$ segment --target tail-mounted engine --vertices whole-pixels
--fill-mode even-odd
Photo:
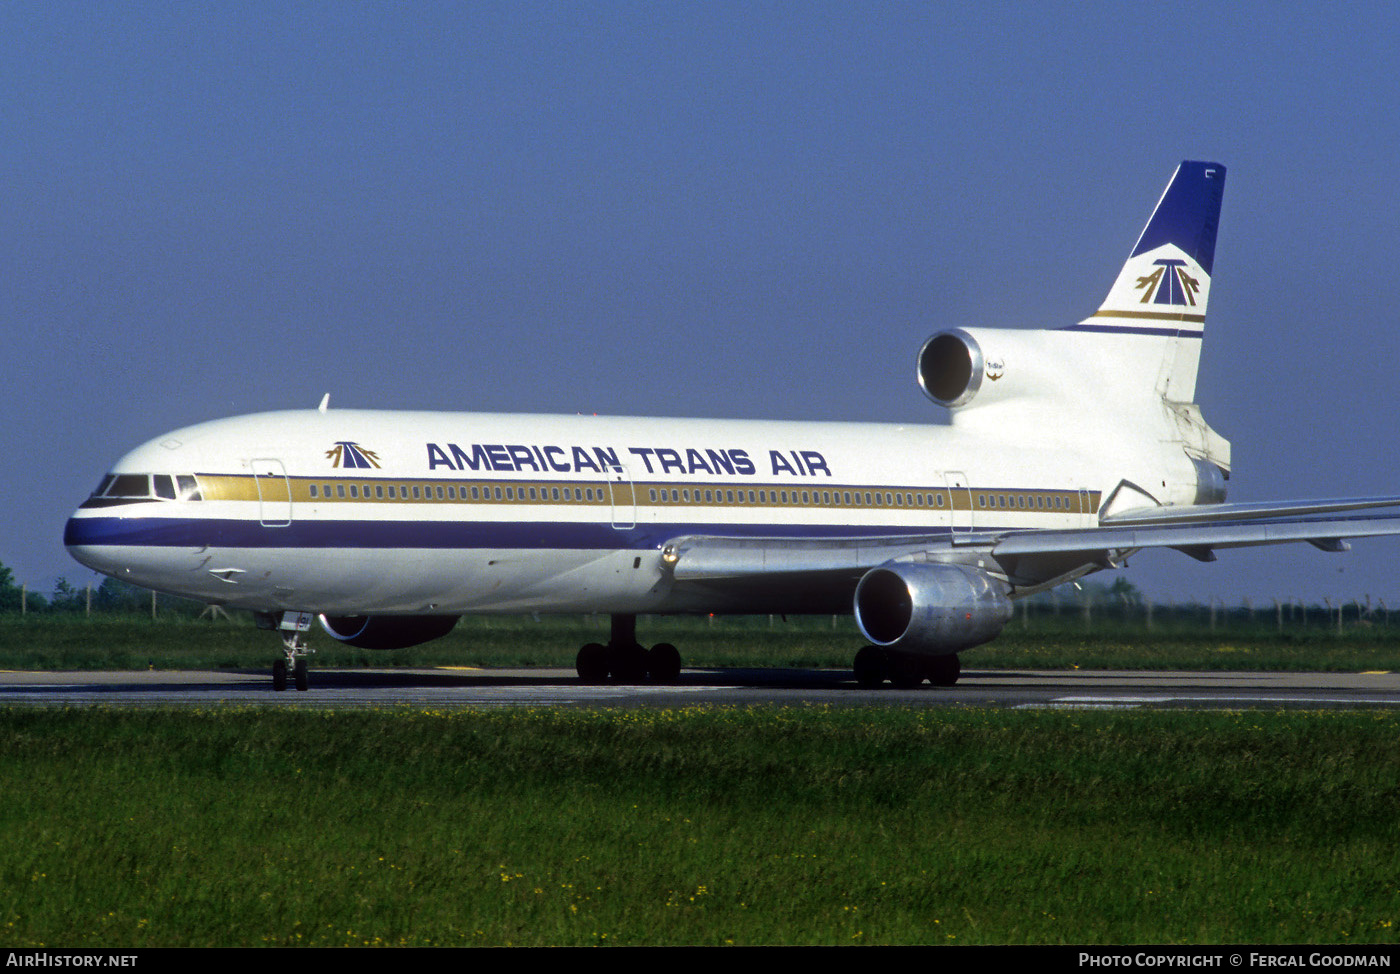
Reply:
[[[855,618],[862,633],[875,645],[929,655],[953,654],[986,642],[998,635],[1013,613],[1004,585],[984,572],[957,564],[916,564],[892,563],[868,571],[858,584],[855,595]]]
[[[937,404],[950,408],[964,405],[972,400],[981,387],[986,370],[986,363],[981,346],[972,335],[961,329],[952,329],[935,334],[926,341],[919,353],[917,361],[917,378],[925,394]]]

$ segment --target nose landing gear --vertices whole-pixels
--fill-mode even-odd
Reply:
[[[308,612],[287,611],[279,614],[258,614],[255,618],[260,628],[276,628],[281,636],[285,656],[273,663],[273,690],[278,692],[287,690],[289,671],[296,691],[308,690],[307,656],[315,651],[307,646],[305,634],[309,631],[313,615]]]

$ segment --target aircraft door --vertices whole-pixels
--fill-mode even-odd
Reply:
[[[959,471],[945,471],[944,477],[950,504],[950,524],[954,532],[970,532],[974,525],[972,496],[966,474]]]
[[[265,458],[252,460],[251,465],[259,498],[260,522],[263,526],[274,527],[289,526],[292,520],[292,501],[289,481],[283,463],[279,459]]]
[[[636,521],[636,501],[633,485],[626,467],[621,465],[612,465],[607,467],[609,497],[611,504],[612,527],[621,530],[634,528]]]

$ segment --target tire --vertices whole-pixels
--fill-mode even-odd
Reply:
[[[582,647],[576,656],[576,671],[581,682],[589,684],[600,684],[606,682],[608,675],[608,656],[606,647],[595,643],[591,643]]]
[[[646,681],[648,673],[648,660],[647,651],[638,644],[623,648],[609,646],[607,650],[608,654],[608,667],[614,681],[623,684],[638,684]]]
[[[897,656],[890,659],[889,674],[892,684],[899,689],[914,689],[921,685],[925,678],[925,668],[921,661],[903,657]]]
[[[936,657],[931,660],[927,668],[927,673],[929,681],[932,685],[940,687],[950,687],[956,684],[960,676],[961,667],[959,657],[955,654]]]
[[[853,663],[853,671],[856,682],[862,689],[878,689],[885,680],[885,667],[884,652],[874,645],[866,645],[856,653]]]
[[[658,684],[673,684],[678,681],[682,663],[680,654],[674,645],[667,643],[654,645],[647,653],[647,667],[651,681]]]

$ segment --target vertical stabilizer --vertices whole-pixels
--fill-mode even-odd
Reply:
[[[1213,260],[1226,171],[1223,164],[1184,160],[1177,169],[1101,307],[1095,314],[1070,328],[1077,331],[1156,336],[1169,339],[1156,386],[1165,400],[1192,402],[1213,269]]]
[[[1084,330],[1201,336],[1205,319],[1226,170],[1218,163],[1186,161],[1180,164],[1099,311],[1074,328]]]

